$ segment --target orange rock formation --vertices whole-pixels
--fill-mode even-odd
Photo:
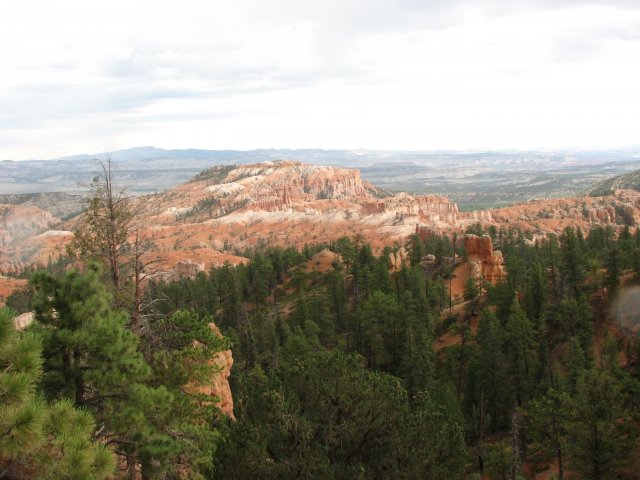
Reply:
[[[579,226],[586,231],[594,224],[609,224],[619,229],[625,224],[640,224],[640,192],[619,191],[613,196],[595,198],[585,197],[534,201],[489,211],[459,212],[456,204],[439,195],[389,194],[362,180],[358,170],[310,165],[293,161],[277,161],[259,164],[214,169],[199,176],[197,181],[188,182],[166,192],[137,198],[135,209],[139,214],[135,222],[142,227],[141,235],[150,246],[147,256],[159,270],[190,276],[197,273],[195,267],[179,263],[190,260],[205,270],[225,263],[236,264],[246,261],[236,252],[262,245],[300,248],[307,244],[330,242],[341,236],[356,237],[371,244],[378,252],[383,246],[403,245],[411,234],[417,233],[421,236],[463,233],[468,226],[478,222],[486,226],[519,227],[541,237],[551,232],[559,233],[567,225]],[[50,230],[57,219],[46,213],[34,213],[39,220],[28,238],[15,242],[16,232],[31,228],[26,212],[7,214],[9,224],[2,230],[4,241],[0,264],[0,272],[14,273],[32,265],[44,265],[64,252],[64,245],[70,240],[74,222],[54,225],[60,230]],[[489,267],[485,266],[484,278],[497,278]]]
[[[217,367],[219,371],[214,375],[209,384],[197,386],[197,391],[218,399],[216,404],[223,414],[235,421],[233,399],[228,379],[230,375],[233,362],[233,358],[231,350],[226,350],[218,353],[210,362]],[[209,325],[211,329],[218,337],[222,337],[221,332],[215,324],[211,323]]]
[[[471,265],[472,271],[474,278],[495,284],[504,277],[505,273],[502,254],[499,250],[494,250],[491,238],[487,236],[464,235],[464,245],[468,260]]]

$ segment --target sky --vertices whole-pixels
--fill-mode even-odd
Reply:
[[[417,150],[452,150],[613,147],[640,144],[640,0],[135,0],[55,0],[4,0],[0,20],[0,159],[48,158],[83,153],[102,153],[135,146],[220,149],[297,148]]]

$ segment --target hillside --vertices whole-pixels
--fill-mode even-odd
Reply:
[[[615,190],[624,189],[628,189],[638,191],[640,191],[640,169],[632,172],[604,180],[594,185],[588,192],[590,196],[604,196],[613,194]]]
[[[85,198],[81,195],[74,195],[62,192],[50,192],[48,193],[14,194],[0,194],[0,204],[29,206],[33,205],[42,210],[47,211],[56,217],[63,219],[71,218],[81,212],[85,203]]]
[[[291,246],[301,248],[306,244],[330,242],[342,236],[359,237],[378,248],[402,242],[415,231],[417,223],[439,231],[460,229],[480,219],[489,217],[487,212],[460,213],[456,205],[443,196],[398,194],[390,195],[362,179],[358,170],[305,164],[293,161],[280,161],[234,167],[218,167],[167,192],[139,199],[140,219],[148,227],[153,243],[160,248],[170,247],[179,250],[194,250],[205,248],[242,250],[260,245]]]
[[[494,210],[460,211],[456,203],[441,195],[392,194],[364,180],[359,170],[328,166],[318,166],[295,161],[276,161],[257,164],[213,167],[168,191],[132,199],[132,207],[136,214],[135,223],[149,245],[148,252],[166,270],[171,270],[180,262],[193,261],[205,269],[228,262],[235,264],[242,261],[238,254],[265,245],[301,248],[308,244],[329,243],[343,236],[369,242],[376,249],[403,243],[415,232],[454,235],[479,222],[486,228],[506,229],[515,226],[536,234],[559,233],[567,226],[578,226],[587,232],[593,225],[611,225],[616,229],[640,223],[640,193],[628,190],[604,197],[576,197],[532,201]],[[75,220],[65,221],[29,203],[35,201],[31,196],[4,196],[8,199],[29,199],[20,205],[4,206],[4,251],[0,271],[14,272],[21,267],[45,263],[62,253],[75,227]],[[41,212],[37,215],[28,209]]]
[[[155,261],[142,295],[119,306],[132,312],[130,334],[146,355],[117,357],[128,375],[130,361],[147,361],[155,377],[140,380],[141,391],[167,385],[173,395],[205,394],[185,410],[190,436],[184,436],[170,396],[126,397],[116,390],[117,407],[106,417],[98,406],[90,411],[116,436],[128,409],[151,404],[153,417],[140,416],[127,430],[150,432],[174,443],[175,449],[151,454],[188,475],[202,464],[192,458],[194,438],[211,447],[212,430],[222,438],[209,478],[300,478],[300,472],[317,472],[323,478],[376,478],[378,470],[386,473],[379,478],[506,478],[509,470],[532,480],[567,472],[566,478],[631,478],[637,469],[637,295],[636,276],[640,258],[640,237],[622,226],[639,224],[640,192],[621,190],[608,197],[581,197],[529,202],[493,211],[459,212],[456,204],[439,195],[390,194],[363,180],[358,170],[281,161],[210,169],[168,192],[132,199],[133,225],[147,243],[143,263]],[[75,306],[56,308],[66,318],[84,312],[101,289],[97,274],[91,268],[87,274],[67,273],[63,280],[34,275],[34,290],[6,300],[11,306],[33,294],[39,307],[64,288],[62,298]],[[11,227],[34,228],[33,235],[13,244],[14,251],[43,242],[35,257],[42,259],[50,247],[63,248],[82,218],[36,235],[52,216],[41,210],[42,223],[28,223],[37,206],[4,205],[13,209]],[[125,323],[111,323],[105,331],[89,328],[100,357],[113,364],[113,340],[101,341]],[[188,379],[195,367],[224,367],[219,379],[210,371],[200,387]],[[115,450],[130,470],[151,471],[143,459]],[[559,447],[539,441],[560,420]],[[199,351],[205,332],[217,361]],[[232,352],[211,335],[213,326],[232,343]],[[128,391],[131,381],[97,384],[104,392],[113,385]],[[594,407],[599,417],[596,433],[588,421]],[[218,417],[212,429],[191,428],[208,424],[200,419]],[[19,285],[0,281],[5,295]],[[593,469],[605,468],[610,477],[593,476]],[[137,441],[143,446],[152,442],[142,434]],[[165,413],[154,432],[158,410]],[[608,441],[594,446],[593,435]],[[235,422],[219,418],[217,408]],[[543,235],[564,230],[559,238]],[[58,366],[48,361],[47,372]],[[35,321],[47,322],[39,312]]]

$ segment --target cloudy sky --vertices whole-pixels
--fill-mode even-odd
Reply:
[[[355,148],[416,150],[587,147],[640,144],[640,0],[153,0],[119,1],[22,0],[4,3],[0,17],[0,159],[46,158],[79,153],[96,153],[143,145],[171,148],[249,149],[258,148]]]

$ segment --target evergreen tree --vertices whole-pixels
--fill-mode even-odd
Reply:
[[[588,351],[592,341],[593,333],[592,319],[593,315],[591,306],[587,299],[583,294],[575,298],[567,298],[562,300],[555,313],[556,320],[554,321],[562,330],[565,334],[565,338],[578,338],[584,351]]]
[[[129,475],[133,479],[139,464],[143,475],[149,477],[160,476],[184,467],[178,460],[185,451],[185,444],[190,444],[192,436],[173,428],[183,417],[174,410],[181,408],[179,401],[166,385],[152,386],[152,371],[138,350],[139,340],[128,327],[129,315],[112,310],[110,304],[111,299],[100,280],[100,269],[91,269],[85,274],[72,270],[59,280],[46,272],[39,272],[32,279],[35,291],[33,302],[40,332],[44,340],[44,370],[43,385],[49,398],[66,398],[92,412],[100,425],[100,437],[115,448],[116,452],[127,460]]]
[[[569,451],[572,468],[583,474],[587,478],[595,480],[613,478],[632,456],[634,441],[638,435],[637,426],[629,411],[624,407],[625,397],[620,385],[609,373],[603,370],[588,370],[581,375],[577,383],[573,417],[568,429],[569,433]]]
[[[369,367],[387,371],[392,369],[397,353],[401,323],[405,321],[400,307],[395,297],[381,292],[374,292],[368,300],[362,304],[356,315],[356,331],[354,335],[356,347],[365,358]]]
[[[547,279],[545,274],[543,265],[539,263],[535,263],[529,270],[529,274],[527,284],[525,291],[525,297],[523,302],[526,310],[527,315],[530,319],[535,320],[541,318],[543,312],[547,301]]]
[[[115,459],[111,451],[102,443],[93,442],[91,438],[96,429],[93,419],[86,411],[76,410],[69,401],[63,400],[48,404],[37,392],[36,387],[42,373],[41,341],[37,335],[30,332],[18,334],[14,328],[11,311],[0,308],[0,478],[14,479],[23,478],[46,479],[68,478],[73,479],[98,479],[110,477],[114,469]]]
[[[112,163],[111,157],[107,156],[105,161],[100,162],[101,173],[95,177],[89,187],[88,203],[80,219],[74,232],[74,239],[70,247],[71,252],[78,252],[87,259],[98,259],[103,262],[109,274],[111,282],[118,293],[124,286],[125,276],[123,268],[127,261],[127,252],[129,237],[132,232],[133,211],[130,206],[129,198],[124,190],[118,190],[113,178]]]
[[[496,316],[486,308],[482,313],[479,323],[476,339],[479,345],[479,386],[482,393],[481,397],[487,405],[486,411],[489,415],[490,426],[493,431],[506,427],[509,409],[508,384],[506,366],[506,359],[503,353],[503,340],[502,330]]]
[[[409,243],[410,247],[410,266],[419,266],[421,261],[425,254],[425,248],[424,244],[418,235],[414,234],[411,238]]]
[[[609,251],[606,264],[607,272],[607,286],[612,293],[616,292],[619,285],[620,277],[624,268],[623,264],[624,262],[620,248],[614,244]]]
[[[539,443],[549,454],[555,456],[559,469],[558,476],[560,480],[564,479],[565,459],[568,431],[573,412],[571,398],[567,393],[556,390],[552,388],[542,397],[531,402],[527,408],[528,431],[532,439]]]
[[[517,405],[522,405],[531,397],[535,384],[534,382],[537,374],[537,347],[535,339],[535,332],[533,326],[518,303],[515,301],[505,327],[505,348],[509,360],[511,381],[514,388],[515,398]]]
[[[444,480],[463,477],[466,455],[466,448],[463,431],[463,418],[458,405],[454,389],[447,385],[439,385],[434,390],[418,394],[412,403],[412,407],[403,429],[408,431],[404,437],[397,456],[400,463],[396,478],[411,479],[422,478],[434,480]]]
[[[566,227],[561,238],[562,266],[562,271],[566,284],[569,288],[572,295],[578,296],[580,289],[582,288],[585,277],[585,263],[584,251],[582,247],[583,240],[579,231],[578,232],[570,227]]]
[[[464,288],[463,296],[465,301],[467,302],[466,309],[470,315],[477,315],[479,306],[480,292],[477,282],[473,276],[470,276],[465,283]]]
[[[563,378],[565,386],[565,390],[574,395],[577,387],[578,380],[587,366],[587,360],[580,341],[577,337],[571,337],[569,340],[565,359],[566,371]]]
[[[251,379],[238,412],[238,420],[219,460],[218,473],[221,478],[334,478],[338,479],[393,478],[397,475],[393,456],[398,440],[395,434],[406,414],[407,404],[406,395],[396,379],[386,374],[368,371],[362,367],[361,359],[334,351],[311,354],[307,352],[286,363],[270,378],[256,368],[247,379]]]

